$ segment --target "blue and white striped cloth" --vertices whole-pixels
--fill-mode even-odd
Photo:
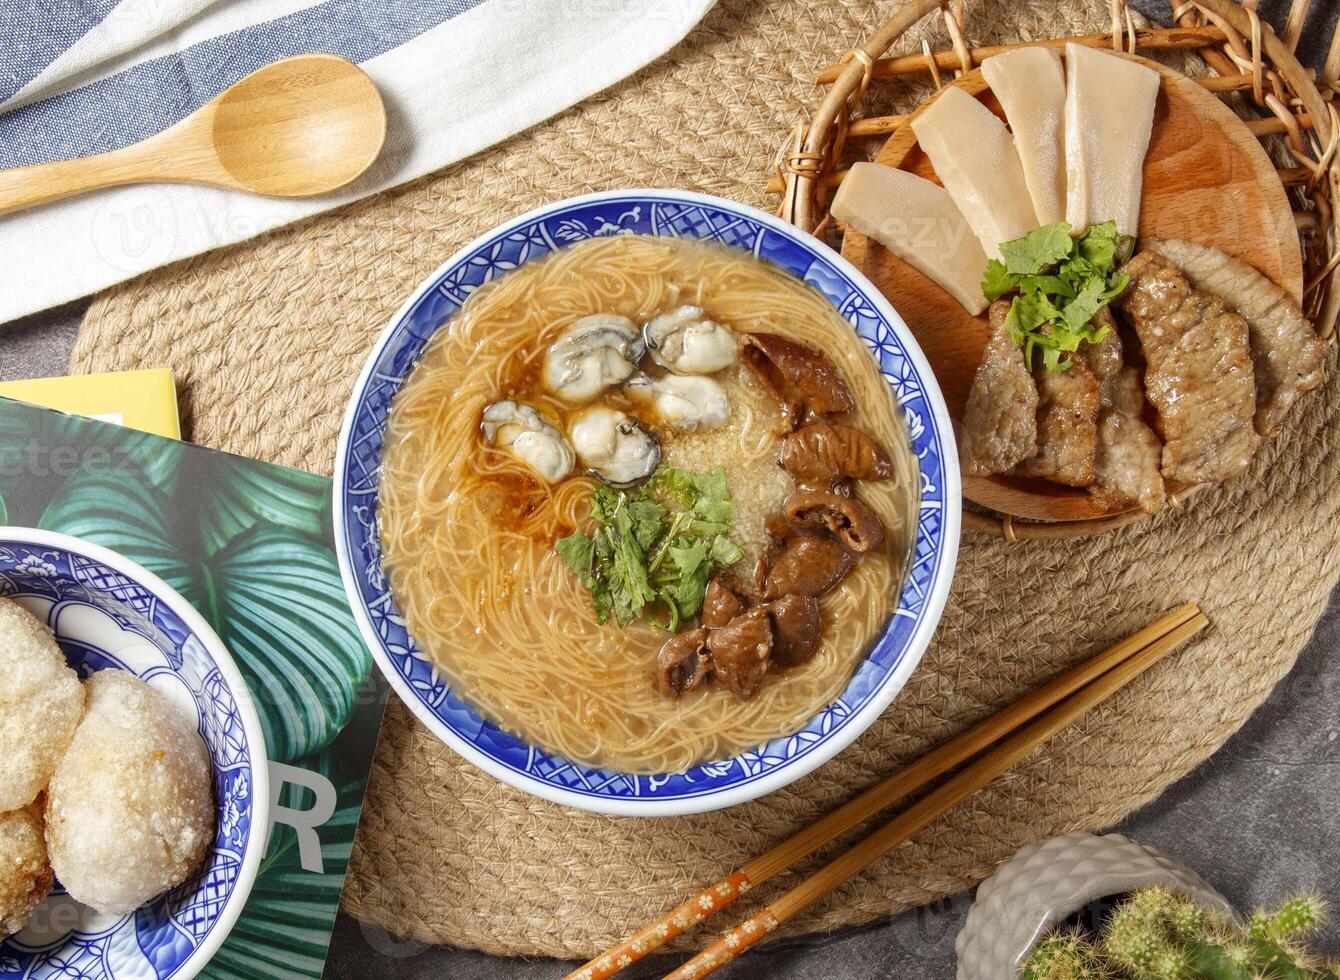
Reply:
[[[335,53],[360,63],[380,87],[390,110],[387,146],[371,173],[341,194],[305,200],[276,200],[178,184],[113,189],[0,218],[0,322],[86,294],[159,265],[239,240],[439,169],[543,120],[643,67],[679,42],[714,0],[170,0],[0,0],[0,169],[62,159],[118,148],[166,128],[254,69],[284,57],[316,50]]]

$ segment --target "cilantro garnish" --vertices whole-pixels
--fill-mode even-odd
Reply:
[[[594,525],[589,535],[579,530],[555,542],[555,551],[590,590],[597,621],[603,624],[612,617],[623,628],[650,606],[660,604],[667,614],[662,626],[673,632],[699,612],[711,575],[740,561],[742,550],[729,539],[733,510],[723,468],[700,474],[662,465],[644,487],[630,492],[599,485],[592,491],[591,512]]]
[[[1051,371],[1067,370],[1071,359],[1062,356],[1076,351],[1082,341],[1098,343],[1106,337],[1109,327],[1092,323],[1097,312],[1126,288],[1128,277],[1115,271],[1119,260],[1129,253],[1133,238],[1119,234],[1114,221],[1093,225],[1077,238],[1072,240],[1068,222],[1048,224],[1000,247],[1002,258],[988,261],[981,288],[989,301],[1016,290],[1006,322],[1016,343],[1023,344],[1026,363],[1032,367],[1034,349],[1041,349],[1044,365]]]

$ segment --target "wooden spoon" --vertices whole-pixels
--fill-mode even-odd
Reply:
[[[281,60],[247,75],[178,123],[152,137],[120,149],[82,158],[0,171],[0,215],[99,188],[142,182],[186,182],[283,197],[311,196],[335,190],[360,176],[379,155],[386,132],[385,106],[373,82],[357,65],[331,54],[308,54]]]

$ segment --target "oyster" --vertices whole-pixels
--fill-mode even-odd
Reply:
[[[484,410],[481,425],[485,438],[491,445],[509,452],[516,458],[529,465],[546,481],[552,483],[560,481],[570,473],[575,463],[575,455],[572,447],[556,426],[529,405],[509,400],[504,400],[489,405]]]
[[[661,453],[659,441],[654,434],[642,428],[636,419],[620,411],[603,406],[589,408],[580,414],[571,425],[570,436],[578,457],[591,473],[612,486],[628,487],[650,477],[660,463]]]
[[[644,375],[637,375],[626,384],[625,389],[632,398],[651,407],[662,422],[678,430],[691,431],[716,428],[725,423],[730,413],[729,400],[720,385],[712,379],[698,376],[672,374],[654,380]]]
[[[579,319],[569,326],[545,354],[541,379],[547,389],[566,401],[576,403],[590,401],[607,388],[625,381],[634,373],[645,350],[641,334],[630,319],[612,314],[595,314]]]
[[[643,336],[647,350],[658,365],[678,374],[700,375],[713,373],[733,364],[737,358],[737,340],[730,330],[707,317],[701,307],[685,305],[649,320],[643,327]]]

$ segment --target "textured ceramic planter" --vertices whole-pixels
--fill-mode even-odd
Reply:
[[[1024,847],[980,886],[964,926],[956,940],[957,980],[1013,980],[1029,951],[1052,927],[1096,900],[1153,885],[1167,885],[1204,905],[1237,917],[1230,903],[1190,868],[1154,849],[1117,834],[1099,836],[1086,833],[1073,833]]]

